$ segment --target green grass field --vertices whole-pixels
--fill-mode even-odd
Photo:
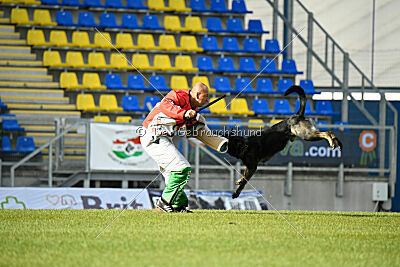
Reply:
[[[58,266],[62,265],[75,266],[183,266],[261,266],[300,266],[352,266],[357,265],[380,266],[400,266],[400,214],[388,213],[302,212],[286,211],[281,213],[304,234],[306,239],[297,234],[275,211],[198,211],[192,214],[175,214],[157,213],[147,210],[126,210],[98,239],[94,238],[120,210],[0,210],[0,266]]]

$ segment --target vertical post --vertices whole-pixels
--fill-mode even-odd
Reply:
[[[306,79],[312,80],[312,59],[313,39],[313,14],[314,13],[310,12],[308,14],[308,30],[307,39],[308,44],[307,53],[307,57],[306,62],[307,60],[306,73]]]
[[[52,179],[52,161],[53,155],[52,151],[53,147],[53,143],[51,142],[49,143],[48,156],[49,156],[48,163],[48,186],[51,187],[52,187],[53,182]]]
[[[287,196],[291,196],[292,194],[292,190],[293,172],[293,163],[289,161],[287,169],[287,174],[285,182],[284,190],[284,194]]]
[[[331,65],[331,70],[333,74],[335,73],[335,45],[333,41],[332,43],[332,53],[331,57],[332,55],[331,62],[332,60]],[[332,79],[331,85],[333,89],[333,86],[334,88],[335,82],[334,75],[333,75],[331,75]]]
[[[292,37],[292,32],[291,28],[286,25],[286,23],[284,23],[284,42],[283,47],[286,47],[286,53],[285,58],[290,59],[292,58],[292,45],[291,41]],[[289,25],[293,25],[293,0],[284,0],[284,16],[287,20]]]
[[[86,127],[86,138],[85,153],[86,155],[85,160],[86,158],[85,167],[85,171],[88,172],[89,172],[90,156],[90,122],[85,122]]]
[[[272,32],[272,38],[274,39],[278,39],[278,18],[277,11],[279,7],[279,0],[274,0],[273,3],[273,14],[272,27],[273,25]]]
[[[12,166],[10,169],[10,186],[13,187],[14,187],[15,181],[15,170]]]
[[[349,55],[348,53],[344,53],[343,70],[343,78],[342,89],[343,93],[342,108],[341,120],[344,122],[347,122],[348,120],[348,96],[349,92],[348,91],[349,71]]]
[[[389,187],[389,197],[392,198],[395,196],[395,192],[396,174],[396,166],[397,162],[396,157],[396,151],[397,149],[395,145],[396,139],[395,132],[395,128],[391,128],[390,131],[390,135],[389,154],[390,164]]]
[[[198,190],[199,188],[199,174],[200,156],[200,152],[199,145],[196,141],[195,150],[195,190]]]
[[[343,192],[344,174],[344,164],[342,163],[340,163],[339,168],[338,177],[336,185],[336,197],[343,197]]]
[[[379,132],[379,168],[383,169],[385,166],[385,152],[386,136],[386,132],[387,131],[382,128],[380,129]],[[379,110],[380,108],[379,115],[379,126],[384,127],[386,124],[386,103],[385,94],[381,92],[380,94],[381,100],[380,98],[380,103]],[[384,174],[382,171],[380,174],[382,177]]]
[[[55,170],[58,170],[59,165],[60,151],[60,139],[57,139],[55,142]],[[58,136],[60,133],[60,120],[59,118],[55,120],[55,136]]]
[[[2,160],[0,157],[0,187],[2,187]]]

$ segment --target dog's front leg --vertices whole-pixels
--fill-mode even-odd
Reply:
[[[233,199],[238,197],[244,188],[247,183],[251,178],[255,172],[257,168],[257,166],[253,167],[246,167],[246,168],[243,175],[236,183],[239,186],[233,194],[232,197]]]

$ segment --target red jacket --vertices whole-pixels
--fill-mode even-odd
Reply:
[[[153,127],[157,125],[173,126],[174,130],[181,128],[185,123],[189,129],[196,121],[192,120],[189,122],[184,119],[184,115],[186,111],[191,109],[196,110],[198,108],[192,108],[190,104],[189,98],[190,90],[172,90],[154,107],[143,122],[143,126],[147,129],[150,125]]]

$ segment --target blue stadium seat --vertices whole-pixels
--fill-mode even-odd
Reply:
[[[12,149],[10,140],[8,136],[2,136],[2,151],[0,152],[5,153],[16,153],[16,151]]]
[[[3,104],[2,105],[1,96],[0,98],[0,109],[6,109],[9,107],[7,105]]]
[[[244,0],[233,0],[232,3],[232,7],[231,11],[235,13],[254,13],[251,11],[247,10]]]
[[[305,115],[313,115],[316,113],[314,112],[313,112],[310,106],[310,105],[309,101],[306,102]],[[300,106],[300,101],[298,100],[296,100],[295,105],[295,111],[296,113],[299,108]]]
[[[202,39],[202,47],[204,50],[205,51],[222,51],[222,50],[218,48],[218,45],[217,40],[215,36],[204,36]]]
[[[303,72],[297,70],[296,64],[294,60],[292,59],[283,59],[282,64],[281,72],[283,73],[292,74],[303,74]]]
[[[318,115],[322,115],[329,116],[339,115],[339,113],[338,112],[334,112],[330,101],[328,100],[317,100],[319,101],[315,101],[315,106],[316,112]]]
[[[190,9],[191,7],[192,11],[199,12],[210,12],[211,10],[206,7],[205,2],[204,0],[191,0],[190,3]]]
[[[210,130],[222,130],[222,126],[220,124],[220,120],[216,118],[214,119],[207,119],[207,126],[208,126]]]
[[[223,40],[223,44],[222,49],[223,51],[234,52],[240,52],[242,51],[239,47],[238,41],[236,37],[224,37]]]
[[[256,114],[270,114],[272,113],[269,108],[268,105],[268,103],[266,99],[254,99],[252,103],[252,109],[255,113]]]
[[[234,66],[233,59],[230,57],[220,57],[218,61],[218,67],[217,71],[222,72],[237,72],[237,71]]]
[[[220,19],[221,18],[215,17],[208,17],[206,23],[206,28],[207,28],[209,32],[226,32],[225,28],[224,30],[222,24],[222,23]]]
[[[127,8],[134,9],[143,9],[148,10],[149,8],[149,7],[144,5],[142,1],[143,0],[127,0]]]
[[[264,50],[266,53],[277,54],[281,52],[278,40],[274,39],[269,39],[271,40],[265,40],[265,45]],[[284,54],[287,52],[283,51],[282,54]]]
[[[273,94],[277,92],[273,89],[273,86],[271,80],[268,78],[260,78],[257,80],[256,91],[259,93]]]
[[[160,75],[151,75],[149,79],[150,84],[149,85],[149,89],[152,90],[164,91],[168,91],[172,90],[172,89],[168,87],[164,76]]]
[[[41,0],[41,4],[44,5],[59,5],[61,4],[57,1],[59,0]]]
[[[124,110],[124,111],[133,112],[137,111],[139,112],[143,112],[147,110],[145,109],[140,107],[140,105],[138,99],[136,95],[124,95],[122,99],[122,105],[121,105]]]
[[[123,5],[121,1],[122,0],[105,0],[105,4],[107,8],[119,8],[119,9],[123,8],[127,8],[127,6]]]
[[[137,74],[138,75],[132,74],[130,75],[128,75],[127,83],[127,87],[128,89],[139,90],[147,90],[149,89],[145,86],[143,77],[141,75]]]
[[[264,73],[269,73],[274,74],[281,73],[279,72],[281,71],[277,70],[276,65],[274,59],[268,58],[265,58],[261,59],[259,71],[261,71]]]
[[[107,89],[117,89],[115,90],[123,89],[127,89],[127,87],[122,84],[122,82],[121,78],[119,74],[107,74],[105,78],[105,84],[107,87]]]
[[[134,14],[123,14],[122,17],[121,22],[121,26],[122,28],[135,29],[141,29],[142,27],[138,25],[137,18],[138,17]]]
[[[229,18],[227,21],[227,32],[243,33],[246,32],[243,28],[243,24],[241,19],[239,18]]]
[[[251,57],[242,57],[244,58],[240,58],[239,63],[239,72],[253,73],[257,73],[258,71],[255,65],[254,59]]]
[[[3,130],[10,131],[25,131],[25,129],[24,128],[19,126],[18,121],[14,119],[4,119],[2,122],[2,124]]]
[[[114,14],[112,13],[102,13],[100,16],[100,25],[98,26],[109,28],[121,28],[121,26],[120,26],[116,23],[116,19]]]
[[[276,99],[274,103],[274,108],[273,113],[276,114],[288,115],[292,114],[288,100],[284,99]]]
[[[89,12],[80,12],[78,16],[78,22],[79,26],[88,27],[97,27],[100,26],[96,24],[95,21],[93,13]]]
[[[245,52],[258,53],[264,52],[260,47],[260,46],[259,42],[257,38],[245,38],[244,41],[243,49]]]
[[[17,152],[22,153],[30,153],[36,150],[34,141],[32,137],[24,136],[20,136],[18,137],[17,138]]]
[[[299,86],[303,88],[307,95],[308,94],[320,94],[320,92],[316,92],[312,80],[300,80],[300,82]]]
[[[236,92],[249,93],[256,93],[258,92],[254,91],[252,87],[250,78],[237,78],[235,82],[236,89],[235,87]]]
[[[62,5],[71,6],[84,7],[85,5],[86,4],[81,4],[79,0],[62,0]]]
[[[248,23],[248,27],[247,32],[252,33],[260,33],[258,34],[265,33],[269,33],[269,31],[264,31],[263,29],[261,20],[249,20]]]
[[[144,106],[147,111],[150,111],[149,107],[153,108],[159,101],[160,103],[160,101],[159,97],[155,96],[145,96],[144,102]]]
[[[158,30],[165,30],[165,28],[160,26],[159,25],[158,16],[156,15],[144,15],[143,18],[143,28],[147,29]]]
[[[197,60],[197,68],[200,70],[198,71],[213,72],[217,70],[213,67],[213,63],[211,57],[207,56],[199,56]]]
[[[217,92],[234,92],[234,91],[231,87],[229,79],[226,77],[215,77],[214,80],[214,87]]]
[[[73,18],[71,12],[67,11],[57,11],[56,14],[56,21],[59,26],[77,26],[77,24],[73,22]]]
[[[278,81],[278,88],[277,93],[283,93],[289,88],[293,85],[293,83],[291,79],[281,79],[279,80]]]
[[[210,8],[211,12],[226,13],[230,13],[230,10],[227,9],[225,2],[225,0],[211,0]]]
[[[16,115],[14,114],[6,113],[2,113],[1,115],[0,113],[0,117],[16,117]]]
[[[105,8],[105,5],[102,4],[100,0],[85,0],[84,2],[85,6],[99,8]]]

